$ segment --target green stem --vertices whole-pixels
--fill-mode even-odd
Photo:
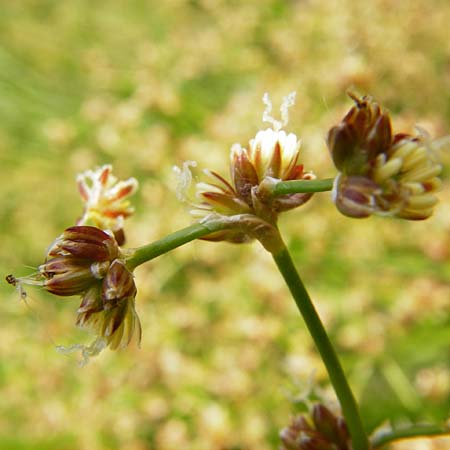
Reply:
[[[203,224],[197,223],[173,233],[163,238],[148,245],[134,249],[134,253],[127,260],[127,267],[132,270],[139,265],[188,242],[216,231],[224,229],[230,226],[230,222],[217,219]],[[333,179],[325,179],[321,180],[299,180],[280,182],[273,185],[272,194],[276,196],[294,193],[310,193],[328,191],[332,189],[333,183]]]
[[[300,277],[297,272],[290,255],[284,243],[281,243],[278,251],[273,253],[273,257],[290,291],[314,341],[323,361],[339,401],[351,435],[354,450],[368,450],[370,446],[359,412],[358,407],[341,365],[318,314]]]
[[[205,223],[197,223],[177,231],[161,239],[144,246],[132,250],[132,254],[126,261],[127,267],[132,270],[141,264],[189,242],[217,231],[222,230],[230,226],[230,222],[217,219],[219,220],[211,220]]]
[[[275,184],[272,192],[274,196],[296,193],[309,193],[329,191],[333,189],[333,177],[328,179],[316,180],[304,180],[282,181]]]
[[[372,443],[373,449],[381,448],[391,442],[403,439],[423,437],[450,435],[450,429],[449,427],[434,425],[416,425],[411,427],[381,432],[372,437]]]

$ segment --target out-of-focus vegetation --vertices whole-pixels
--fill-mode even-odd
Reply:
[[[269,91],[275,103],[292,90],[297,90],[297,106],[292,110],[289,129],[302,137],[305,165],[320,177],[334,176],[323,138],[351,104],[344,91],[353,85],[360,93],[370,93],[391,111],[397,130],[410,131],[418,123],[436,137],[448,133],[450,118],[450,3],[443,0],[376,0],[369,2],[323,0],[181,1],[109,1],[3,0],[0,6],[0,257],[0,273],[22,275],[41,262],[47,245],[80,215],[81,208],[74,182],[76,173],[111,161],[119,177],[137,176],[141,187],[135,200],[136,214],[127,224],[129,247],[144,244],[190,223],[186,207],[175,199],[171,167],[187,159],[226,174],[229,148],[234,141],[244,144],[261,128],[262,94]],[[278,445],[278,430],[287,425],[294,408],[291,402],[314,370],[316,383],[329,391],[326,374],[273,262],[257,244],[237,246],[196,241],[137,269],[138,308],[144,331],[141,349],[104,353],[81,370],[73,357],[55,353],[55,345],[89,341],[91,337],[75,329],[73,322],[79,299],[56,298],[37,289],[29,291],[28,308],[6,282],[0,285],[0,448],[36,450],[273,449]],[[361,405],[368,430],[384,421],[444,421],[450,409],[450,188],[446,180],[435,216],[423,224],[385,219],[352,220],[338,215],[327,194],[317,194],[307,206],[286,214],[280,223],[298,266],[332,335]],[[398,444],[394,449],[450,449],[449,438]]]

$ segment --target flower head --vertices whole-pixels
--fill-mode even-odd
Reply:
[[[80,194],[85,204],[84,212],[82,218],[78,221],[78,225],[93,225],[101,229],[112,231],[120,245],[124,244],[123,225],[123,220],[131,215],[134,211],[129,202],[128,197],[136,192],[138,185],[136,178],[131,178],[125,181],[118,181],[116,177],[112,175],[112,167],[109,165],[105,165],[95,170],[89,170],[77,176],[77,182]]]
[[[287,134],[282,128],[288,121],[288,108],[294,104],[295,92],[284,98],[281,110],[282,121],[275,120],[269,114],[272,108],[267,94],[262,98],[266,106],[263,116],[263,120],[271,123],[273,127],[258,132],[245,148],[238,144],[231,146],[230,161],[231,183],[215,172],[204,170],[208,180],[197,184],[197,197],[200,201],[192,212],[193,215],[203,217],[213,213],[228,216],[240,214],[253,214],[271,223],[275,223],[278,213],[291,209],[303,204],[310,198],[312,194],[290,194],[274,198],[268,193],[267,185],[280,180],[314,179],[313,173],[305,172],[302,165],[298,163],[300,143],[295,134],[291,133]],[[219,239],[223,241],[223,236],[228,235],[227,240],[234,242],[244,242],[249,239],[246,233],[231,233],[227,232],[219,232]]]
[[[367,217],[372,214],[389,215],[412,220],[418,220],[430,217],[438,200],[435,194],[441,184],[440,175],[442,167],[437,159],[435,142],[423,135],[412,136],[404,133],[393,134],[389,115],[368,97],[358,98],[352,95],[356,105],[352,107],[340,124],[329,130],[327,141],[333,161],[340,172],[336,178],[333,191],[333,198],[339,211],[350,217]]]
[[[114,237],[107,232],[93,226],[75,226],[67,229],[50,246],[44,263],[38,268],[38,272],[29,277],[19,278],[12,277],[7,281],[15,285],[30,284],[39,285],[54,295],[61,296],[81,295],[81,303],[78,309],[76,322],[78,326],[94,333],[98,337],[90,347],[77,345],[73,347],[82,350],[83,354],[91,356],[98,353],[104,346],[113,349],[126,347],[134,337],[140,343],[141,327],[135,309],[135,298],[137,291],[132,274],[126,266],[124,258]]]
[[[290,425],[281,431],[280,436],[282,443],[280,450],[351,450],[350,438],[345,421],[342,417],[337,417],[327,408],[321,404],[315,404],[312,409],[310,417],[298,416],[293,419]]]

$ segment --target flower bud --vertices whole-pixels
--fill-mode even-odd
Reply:
[[[101,274],[106,272],[109,262],[105,262],[99,263],[95,262],[91,264],[90,262],[83,259],[75,258],[68,256],[58,256],[50,259],[45,263],[39,267],[40,273],[45,277],[44,288],[48,291],[56,295],[63,296],[67,296],[76,295],[82,293],[101,278]]]
[[[337,446],[322,436],[319,432],[311,431],[305,432],[303,430],[297,440],[298,442],[298,450],[338,450]]]
[[[77,311],[78,315],[78,320],[77,325],[82,326],[85,321],[87,321],[92,314],[102,311],[104,307],[101,295],[101,287],[102,286],[98,285],[93,287],[86,291],[82,298],[81,303]]]
[[[239,145],[234,145],[231,150],[231,177],[237,194],[243,201],[249,205],[252,205],[252,194],[251,192],[253,187],[259,185],[259,179],[254,165],[250,161],[246,150]]]
[[[374,195],[379,192],[381,192],[377,184],[368,178],[361,176],[347,176],[340,174],[335,179],[333,190],[333,199],[339,211],[344,215],[355,218],[363,218],[368,217],[376,211],[376,207]]]
[[[132,273],[127,269],[124,263],[116,259],[111,265],[103,281],[102,290],[102,297],[105,309],[109,309],[113,308],[124,299],[132,297],[134,298],[137,292]]]
[[[380,107],[368,97],[358,98],[352,94],[349,95],[355,100],[356,105],[351,108],[340,124],[330,129],[327,138],[327,144],[336,168],[344,174],[360,175],[365,174],[370,167],[370,161],[380,153],[386,150],[391,145],[392,137],[390,119],[388,113],[381,113]]]
[[[314,404],[311,415],[316,430],[330,441],[341,446],[348,442],[349,436],[345,434],[346,428],[342,429],[342,425],[346,426],[342,418],[338,418],[327,408],[321,404]]]
[[[63,234],[56,239],[48,251],[47,258],[58,256],[70,255],[76,258],[99,262],[104,261],[110,261],[116,258],[119,251],[117,243],[113,237],[107,233],[95,227],[89,226],[73,226],[65,230]]]
[[[50,247],[45,263],[39,267],[39,272],[42,276],[44,288],[55,295],[66,296],[81,294],[100,281],[107,272],[111,261],[119,255],[119,248],[114,238],[100,229],[89,226],[75,226],[66,229],[62,235],[58,237]]]
[[[344,419],[336,416],[327,408],[323,405],[317,404],[312,407],[311,415],[312,423],[303,416],[298,416],[293,419],[290,425],[281,431],[280,437],[283,444],[279,450],[351,450],[350,437]]]

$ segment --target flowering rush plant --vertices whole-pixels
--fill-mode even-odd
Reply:
[[[350,218],[366,218],[373,215],[410,220],[425,220],[431,216],[438,202],[437,192],[441,186],[441,166],[438,155],[440,149],[449,143],[449,137],[434,140],[423,132],[413,135],[393,131],[389,114],[370,98],[349,94],[354,104],[342,120],[328,131],[326,142],[337,173],[334,178],[320,179],[301,164],[300,141],[295,134],[284,131],[288,124],[288,110],[294,103],[296,93],[290,93],[282,102],[279,121],[271,115],[272,105],[267,94],[262,98],[265,105],[263,119],[270,127],[260,131],[245,145],[236,144],[231,147],[229,176],[204,169],[204,179],[195,185],[195,197],[188,199],[185,193],[192,180],[188,163],[174,169],[179,178],[178,194],[190,203],[193,224],[139,248],[125,249],[124,220],[134,212],[129,199],[136,191],[139,183],[133,178],[121,182],[114,176],[110,164],[78,175],[77,184],[84,206],[81,218],[62,232],[49,247],[45,259],[31,275],[18,278],[8,274],[7,281],[16,286],[25,298],[24,285],[37,285],[56,296],[78,296],[81,300],[74,323],[94,335],[93,343],[58,348],[64,352],[81,351],[84,363],[107,347],[112,350],[125,348],[133,341],[139,344],[141,337],[141,327],[135,304],[137,289],[132,273],[136,267],[193,240],[224,241],[240,244],[256,240],[269,252],[288,287],[320,354],[341,407],[337,412],[320,403],[311,405],[309,414],[295,417],[290,425],[280,432],[281,450],[366,450],[380,448],[393,441],[407,437],[447,434],[450,429],[445,425],[430,424],[397,429],[386,429],[369,437],[365,431],[358,406],[338,357],[312,301],[297,271],[278,229],[278,218],[283,212],[301,207],[318,192],[331,191],[331,199],[338,212]]]

